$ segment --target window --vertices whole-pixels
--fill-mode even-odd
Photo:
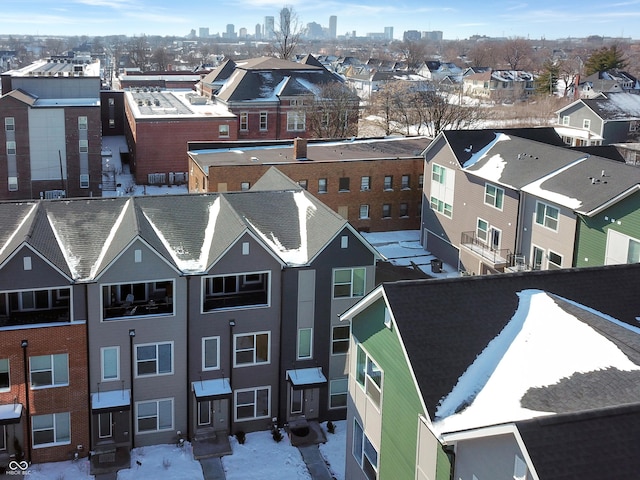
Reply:
[[[163,399],[140,402],[136,402],[136,425],[137,433],[145,433],[169,430],[173,430],[173,398],[168,399]]]
[[[237,390],[235,392],[235,421],[241,421],[252,420],[271,417],[270,406],[270,386],[252,388]]]
[[[339,191],[342,192],[348,192],[350,189],[350,181],[349,177],[340,177],[339,180]]]
[[[367,395],[376,406],[379,407],[381,402],[382,378],[382,371],[372,359],[365,352],[360,344],[358,344],[356,363],[356,380],[364,389]]]
[[[382,207],[382,218],[390,218],[391,216],[391,204],[383,204]]]
[[[270,277],[269,272],[250,272],[252,273],[236,274],[220,276],[203,277],[203,312],[207,312],[221,309],[236,308],[265,307],[269,305]]]
[[[9,176],[8,179],[8,190],[11,191],[17,191],[18,189],[18,181],[17,177],[13,176]]]
[[[430,208],[452,219],[454,188],[454,176],[448,176],[446,168],[433,163],[432,168],[431,193],[430,198]]]
[[[308,180],[304,179],[298,181],[298,185],[305,190],[307,190],[308,184]]]
[[[53,354],[55,355],[34,356],[30,358],[31,389],[32,388],[67,386],[69,383],[68,360],[68,354]]]
[[[304,131],[306,128],[306,117],[304,112],[293,111],[295,112],[287,112],[287,131]]]
[[[401,187],[403,190],[410,189],[410,175],[402,175],[401,180]]]
[[[527,476],[527,466],[524,460],[519,456],[515,455],[514,469],[513,478],[515,480],[526,480]]]
[[[110,129],[116,128],[115,127],[115,119],[110,118],[108,121],[108,125]]]
[[[15,155],[16,153],[16,142],[14,141],[7,141],[6,144],[6,149],[7,155]]]
[[[15,129],[15,121],[14,117],[5,117],[5,131],[14,131]]]
[[[102,285],[103,311],[103,320],[108,321],[153,315],[173,315],[173,280],[168,280],[148,282]],[[142,250],[139,254],[134,252],[134,261],[137,263],[142,261]]]
[[[332,327],[332,354],[335,355],[340,354],[344,354],[348,353],[350,337],[350,328],[348,325]]]
[[[348,379],[346,377],[342,378],[334,379],[330,381],[330,408],[343,408],[347,406],[348,383]]]
[[[108,105],[111,106],[115,106],[115,99],[113,98],[109,98],[108,101]]]
[[[70,412],[59,413],[42,415],[34,415],[31,420],[32,424],[32,436],[34,448],[57,445],[70,444],[71,439],[70,432]]]
[[[629,242],[627,252],[627,264],[634,263],[640,263],[640,242],[636,240],[629,238]]]
[[[583,119],[583,128],[588,130],[589,128],[590,130],[590,119]]]
[[[293,106],[303,106],[304,104],[304,100],[302,99],[294,99],[290,100],[290,105]]]
[[[423,187],[424,181],[424,175],[422,174],[420,174],[418,180],[418,185],[421,189]]]
[[[80,174],[80,188],[89,188],[89,175],[87,174]]]
[[[348,235],[345,235],[341,236],[341,248],[344,249],[348,248],[349,241],[349,237]]]
[[[408,204],[406,203],[401,203],[400,205],[399,212],[399,216],[402,217],[407,217],[408,215]]]
[[[297,360],[308,359],[312,358],[312,346],[313,328],[302,328],[298,330]]]
[[[260,120],[259,127],[260,131],[264,131],[268,130],[268,112],[260,112]]]
[[[223,124],[224,125],[219,125],[219,137],[229,137],[229,125]]]
[[[1,425],[0,428],[0,451],[4,451],[7,449],[6,440],[6,429],[5,425]]]
[[[241,112],[240,115],[239,123],[240,129],[241,131],[245,131],[248,130],[248,112]]]
[[[485,194],[484,203],[493,207],[497,209],[502,210],[503,204],[504,191],[503,189],[490,184],[485,184]]]
[[[563,116],[562,119],[562,125],[566,126],[570,124],[570,117],[568,116]]]
[[[559,209],[541,202],[538,202],[536,206],[536,214],[535,221],[537,224],[542,225],[552,230],[557,231],[559,214]]]
[[[249,242],[243,242],[242,245],[242,255],[249,255],[250,251],[250,246]]]
[[[88,151],[88,140],[79,140],[79,152],[82,153],[87,153]]]
[[[164,343],[136,345],[136,377],[145,376],[173,374],[173,357],[172,353],[173,345],[172,341]]]
[[[0,391],[5,391],[9,390],[10,386],[9,363],[9,358],[0,359]]]
[[[292,388],[290,390],[290,414],[299,414],[303,412],[304,393],[303,390],[299,390]]]
[[[363,205],[360,205],[359,214],[359,218],[362,219],[368,219],[369,217],[369,205],[365,205],[367,204]]]
[[[101,347],[101,381],[106,381],[119,380],[119,346],[114,346],[110,347]]]
[[[488,239],[488,235],[489,227],[488,222],[482,219],[478,218],[477,221],[476,235],[477,239],[485,243],[487,243]]]
[[[542,268],[542,264],[544,256],[544,250],[538,247],[534,246],[533,248],[532,257],[532,269],[535,270],[541,270]]]
[[[113,421],[111,412],[104,413],[100,413],[98,416],[98,434],[99,438],[110,438],[112,435],[112,427]]]
[[[368,480],[377,480],[378,462],[378,452],[366,435],[358,420],[354,418],[354,424],[353,443],[352,454],[362,469]]]
[[[554,252],[550,251],[549,250],[548,257],[548,267],[547,267],[549,270],[554,269],[558,269],[562,268],[562,256]]]
[[[436,164],[432,164],[432,180],[436,182],[437,183],[444,185],[446,181],[446,168],[440,166]]]
[[[384,179],[384,190],[392,190],[393,188],[393,176],[385,176]]]
[[[81,130],[87,130],[87,124],[88,124],[86,116],[79,116],[78,119],[78,129]]]
[[[364,176],[362,177],[361,178],[361,190],[364,191],[369,191],[370,189],[370,185],[371,177],[369,176]]]
[[[364,296],[365,292],[365,270],[364,266],[359,268],[339,269],[334,269],[333,280],[333,298],[351,298]]]
[[[212,370],[216,370],[220,368],[220,337],[206,337],[202,339],[202,371]]]
[[[270,332],[259,332],[250,334],[234,335],[234,366],[242,366],[262,364],[266,364],[270,363]]]
[[[327,191],[327,179],[325,178],[320,178],[318,181],[318,193],[326,193]]]
[[[241,182],[240,187],[241,187],[241,191],[246,191],[250,189],[250,182]]]

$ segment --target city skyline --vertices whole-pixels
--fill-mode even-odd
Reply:
[[[640,20],[640,0],[623,0],[614,4],[604,4],[590,0],[576,6],[543,0],[533,4],[517,1],[482,3],[465,0],[452,4],[438,5],[409,0],[392,4],[378,0],[363,4],[350,2],[340,3],[332,0],[318,4],[298,1],[255,0],[223,1],[212,8],[210,3],[197,0],[189,3],[187,9],[166,0],[64,0],[53,3],[47,0],[6,0],[0,8],[3,17],[4,35],[75,35],[98,36],[119,35],[138,36],[143,35],[186,36],[193,30],[207,27],[212,35],[225,33],[228,24],[234,24],[236,31],[243,27],[252,35],[257,24],[263,24],[265,15],[277,17],[281,8],[286,5],[292,6],[302,27],[313,21],[328,29],[330,16],[337,16],[336,32],[339,36],[356,32],[357,36],[384,32],[384,27],[393,26],[395,39],[401,39],[405,30],[442,31],[444,39],[461,39],[476,35],[495,37],[556,38],[599,36],[639,38],[637,25]]]

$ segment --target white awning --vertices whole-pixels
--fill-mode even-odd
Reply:
[[[195,395],[198,400],[204,400],[226,395],[231,395],[232,391],[230,383],[228,378],[220,378],[218,379],[204,380],[192,382],[192,389]]]
[[[0,425],[10,424],[15,423],[19,423],[23,409],[22,404],[18,403],[10,403],[12,404],[0,405]]]
[[[327,378],[323,375],[321,367],[312,367],[314,368],[295,369],[286,371],[287,380],[291,383],[294,388],[301,388],[317,386],[327,383]]]
[[[126,410],[130,408],[130,389],[122,389],[124,390],[105,391],[91,394],[91,398],[92,410],[98,410],[103,412],[112,411]]]

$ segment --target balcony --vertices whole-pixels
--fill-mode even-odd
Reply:
[[[103,312],[103,320],[107,321],[119,319],[130,319],[134,317],[139,317],[159,315],[174,315],[173,281],[169,280],[162,281],[105,285],[101,288],[104,303]]]
[[[246,274],[209,277],[203,278],[203,312],[207,312],[221,309],[234,308],[242,308],[264,306],[269,306],[270,277],[268,272],[260,272]]]
[[[71,317],[70,296],[71,288],[30,290],[11,292],[0,292],[0,327],[8,326],[31,325],[49,323],[69,322]]]
[[[461,245],[481,258],[490,264],[489,266],[498,269],[503,268],[509,264],[512,255],[509,249],[497,249],[486,243],[481,239],[477,237],[476,232],[462,232],[461,237]]]

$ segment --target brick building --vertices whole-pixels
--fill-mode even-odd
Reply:
[[[278,142],[191,143],[189,147],[189,192],[217,192],[249,190],[267,170],[274,166],[284,174],[317,197],[326,205],[344,217],[359,231],[379,231],[420,229],[420,220],[424,161],[421,154],[430,142],[426,137],[394,138],[331,142],[301,140]]]
[[[100,194],[101,171],[100,140],[101,129],[99,64],[86,56],[52,59],[37,62],[22,69],[3,73],[1,78],[3,95],[0,99],[0,143],[4,146],[0,150],[0,199],[18,199],[92,196]]]

